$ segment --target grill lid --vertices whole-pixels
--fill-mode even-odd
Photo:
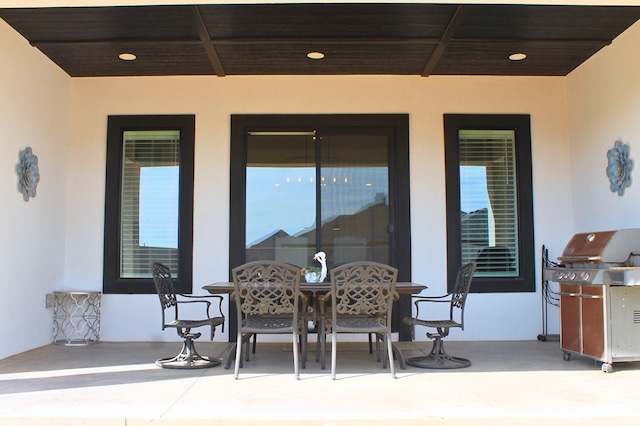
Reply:
[[[610,231],[604,231],[575,234],[568,243],[559,259],[562,263],[583,263],[587,262],[594,263],[616,263],[620,264],[626,261],[631,254],[640,254],[640,229],[634,228],[625,229]]]

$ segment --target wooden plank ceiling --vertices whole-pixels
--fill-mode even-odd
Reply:
[[[324,4],[258,4],[44,8],[0,9],[0,17],[72,77],[186,75],[331,75],[364,74],[421,75],[509,75],[564,76],[608,44],[640,18],[640,6],[459,5],[453,4]],[[321,51],[326,56],[318,61],[307,58],[307,52]],[[135,53],[137,60],[125,61],[117,58],[122,52]],[[512,62],[507,56],[514,53],[526,53],[527,59]]]

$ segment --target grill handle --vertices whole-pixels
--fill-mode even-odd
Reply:
[[[564,256],[558,257],[558,260],[564,263],[574,263],[579,262],[577,263],[594,262],[598,262],[602,260],[602,256],[598,255],[599,256]]]
[[[588,295],[577,293],[561,292],[557,293],[561,296],[576,297],[584,298],[585,299],[602,299],[602,295]]]

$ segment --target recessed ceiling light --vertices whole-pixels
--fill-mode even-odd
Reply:
[[[510,60],[515,61],[519,61],[523,60],[528,56],[524,53],[514,53],[509,56],[509,58]]]
[[[308,58],[313,59],[323,59],[325,55],[324,54],[324,53],[317,51],[312,51],[314,52],[309,52],[307,55]]]
[[[136,55],[131,53],[122,53],[118,55],[121,60],[130,61],[136,60]]]

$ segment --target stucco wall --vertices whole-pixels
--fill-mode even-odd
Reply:
[[[0,20],[0,138],[0,265],[2,272],[0,283],[0,358],[49,343],[52,339],[52,312],[45,308],[45,294],[64,284],[65,207],[67,167],[68,117],[70,78],[10,28],[4,21]],[[16,165],[19,160],[19,152],[28,146],[32,147],[33,153],[38,156],[41,179],[35,197],[25,202],[17,189]]]
[[[640,227],[640,183],[638,172],[640,168],[640,89],[638,43],[640,39],[640,23],[636,23],[607,47],[572,73],[567,79],[569,105],[568,114],[568,123],[571,136],[571,154],[575,232]],[[606,174],[607,152],[618,138],[630,146],[630,157],[636,160],[632,176],[635,180],[622,196],[610,191]]]
[[[571,234],[571,207],[559,199],[570,197],[570,174],[565,165],[569,154],[566,127],[565,78],[434,77],[362,76],[266,76],[262,77],[194,77],[74,79],[72,83],[71,134],[69,149],[69,201],[67,211],[66,286],[100,290],[101,286],[106,117],[111,114],[196,114],[194,245],[194,289],[211,282],[228,280],[228,211],[230,114],[293,113],[409,113],[410,120],[413,280],[428,285],[434,294],[445,292],[446,244],[443,113],[529,113],[532,121],[536,231],[537,244],[563,245]],[[469,304],[468,327],[457,339],[532,339],[540,332],[540,293],[472,295]],[[137,340],[176,339],[172,334],[160,331],[156,296],[104,295],[102,337],[107,340]],[[551,212],[548,206],[560,205]]]

